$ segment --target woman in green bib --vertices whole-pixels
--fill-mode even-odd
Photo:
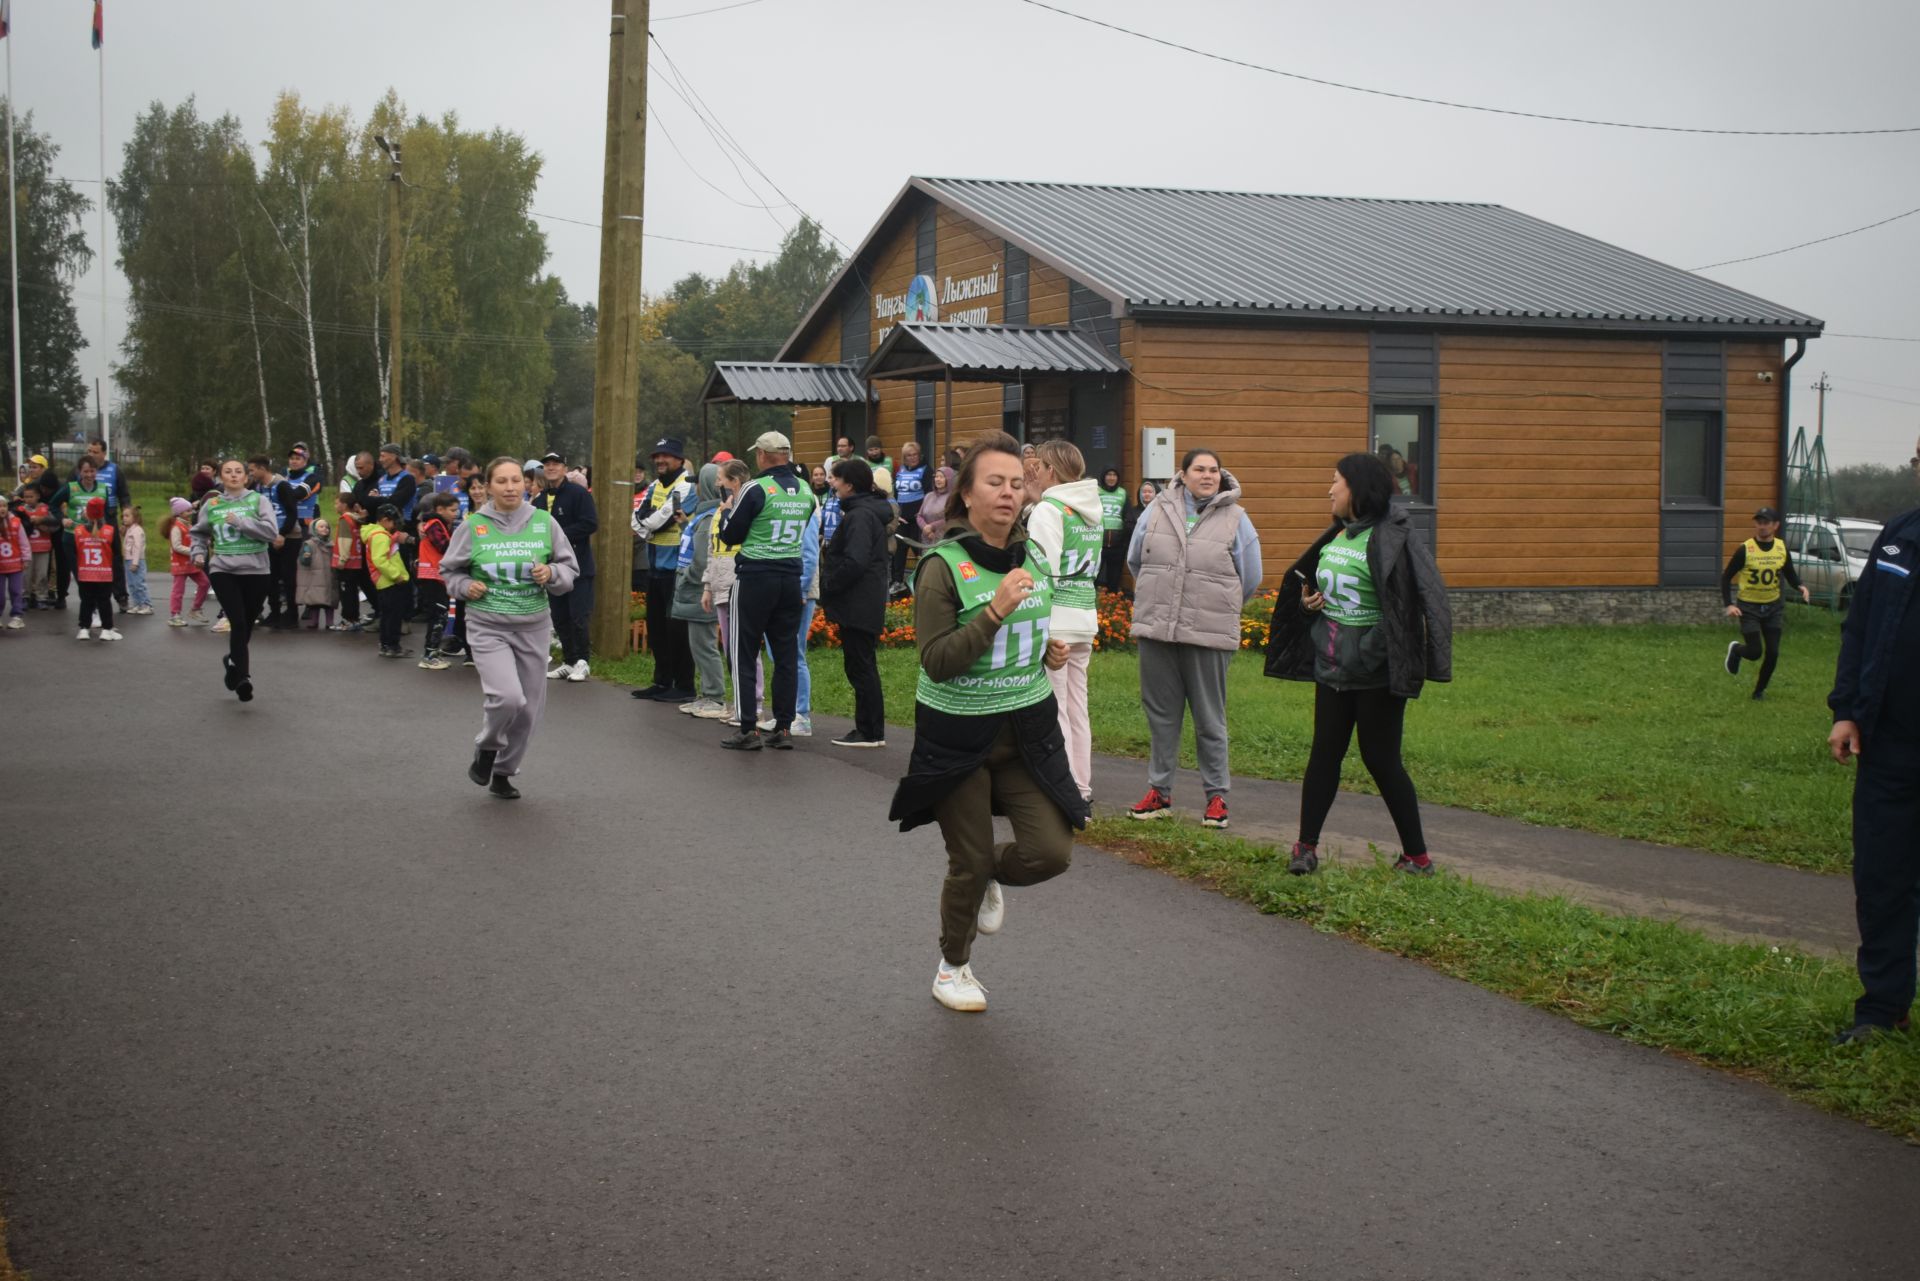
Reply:
[[[1317,869],[1320,831],[1337,793],[1342,764],[1357,728],[1362,759],[1394,821],[1403,848],[1395,870],[1423,875],[1433,870],[1420,820],[1416,791],[1402,763],[1401,746],[1407,700],[1418,697],[1425,681],[1451,680],[1451,616],[1445,588],[1432,554],[1402,505],[1392,501],[1398,487],[1388,465],[1375,455],[1358,453],[1340,459],[1328,494],[1334,523],[1290,569],[1275,604],[1265,668],[1267,676],[1315,681],[1314,735],[1303,785],[1299,838],[1293,849],[1288,871],[1304,875]]]
[[[572,590],[579,566],[570,542],[550,516],[527,501],[525,473],[515,458],[495,458],[485,469],[488,501],[459,524],[440,563],[448,594],[462,602],[467,618],[467,645],[484,693],[483,724],[467,776],[499,799],[517,799],[520,794],[514,783],[545,704],[552,628],[549,598]]]
[[[191,532],[191,561],[206,570],[229,625],[229,652],[224,658],[226,687],[244,703],[254,697],[250,671],[250,639],[271,583],[270,549],[282,542],[279,523],[265,495],[249,488],[247,464],[231,457],[219,465],[219,487],[204,501]]]
[[[940,540],[922,557],[915,572],[915,623],[920,670],[916,698],[916,734],[907,775],[898,785],[889,816],[905,830],[937,821],[950,859],[940,898],[940,960],[933,986],[933,997],[955,1011],[985,1011],[985,990],[970,970],[970,950],[976,934],[997,932],[1006,911],[1001,886],[1029,886],[1051,879],[1069,866],[1073,830],[1085,825],[1090,814],[1068,767],[1054,696],[1045,670],[1065,663],[1065,647],[1049,638],[1052,602],[1047,579],[1028,573],[1025,533],[1018,527],[1024,499],[1020,446],[1002,432],[974,442],[963,460]],[[996,845],[992,821],[996,812],[1010,818],[1014,840]]]

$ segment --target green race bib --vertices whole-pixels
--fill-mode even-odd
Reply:
[[[921,669],[916,694],[917,701],[939,711],[957,715],[992,715],[1015,711],[1043,701],[1052,692],[1043,664],[1049,631],[1052,596],[1049,579],[1036,577],[1034,590],[1000,627],[991,646],[967,671],[947,682],[935,682]],[[972,562],[959,542],[940,544],[927,553],[944,560],[953,577],[959,597],[958,621],[963,627],[987,607],[1004,576]]]
[[[1325,611],[1328,617],[1346,626],[1370,626],[1378,624],[1382,617],[1366,554],[1373,530],[1370,525],[1356,537],[1350,539],[1345,533],[1337,534],[1320,552],[1317,577],[1319,589],[1325,598]]]
[[[1099,492],[1102,509],[1102,529],[1110,531],[1118,530],[1122,527],[1125,496],[1124,491],[1108,491],[1102,488]]]
[[[753,482],[766,494],[765,503],[740,547],[739,556],[749,560],[799,559],[801,555],[804,530],[814,511],[814,499],[810,490],[787,491],[771,477],[762,477]]]
[[[1103,537],[1102,531],[1058,499],[1042,498],[1042,502],[1052,505],[1061,512],[1063,532],[1058,574],[1051,583],[1053,603],[1070,608],[1094,609],[1097,605],[1095,582],[1101,561]],[[1038,558],[1030,556],[1033,569],[1039,569]]]
[[[553,546],[552,519],[546,512],[535,509],[528,524],[516,534],[503,529],[492,516],[476,513],[469,518],[472,528],[471,573],[486,584],[489,590],[479,599],[462,603],[477,610],[508,615],[530,615],[548,609],[548,587],[534,581],[530,573],[535,565],[551,563]]]
[[[217,556],[247,556],[268,550],[269,543],[255,535],[227,525],[225,518],[229,512],[249,517],[258,517],[261,500],[257,494],[250,492],[237,499],[228,499],[222,494],[217,494],[207,505],[213,554]]]

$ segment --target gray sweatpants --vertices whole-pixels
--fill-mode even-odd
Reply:
[[[494,773],[516,776],[547,698],[547,666],[553,630],[545,610],[537,616],[542,624],[531,628],[497,624],[485,611],[473,610],[468,615],[467,640],[484,695],[482,730],[476,740],[476,747],[497,751]]]
[[[1142,702],[1150,732],[1149,785],[1171,797],[1186,710],[1192,708],[1199,769],[1207,798],[1228,793],[1230,786],[1228,729],[1226,719],[1227,673],[1234,652],[1142,639],[1138,641],[1138,662]]]
[[[689,643],[697,675],[700,697],[724,703],[726,699],[725,667],[719,645],[718,622],[691,621],[687,622]]]

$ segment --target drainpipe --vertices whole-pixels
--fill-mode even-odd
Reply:
[[[1791,371],[1804,355],[1806,350],[1806,338],[1795,337],[1796,349],[1784,362],[1780,376],[1779,415],[1780,445],[1778,483],[1778,502],[1784,515],[1788,500],[1788,489],[1787,478],[1791,440],[1789,435],[1790,421],[1790,401]]]

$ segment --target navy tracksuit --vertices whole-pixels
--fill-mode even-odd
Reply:
[[[1857,964],[1864,992],[1855,1006],[1855,1023],[1890,1027],[1908,1017],[1916,992],[1916,948],[1920,933],[1920,680],[1914,676],[1920,660],[1920,607],[1915,601],[1920,571],[1920,509],[1894,518],[1878,536],[1864,577],[1856,584],[1829,703],[1836,721],[1852,720],[1860,730],[1861,752],[1853,804],[1854,883],[1860,943]]]

